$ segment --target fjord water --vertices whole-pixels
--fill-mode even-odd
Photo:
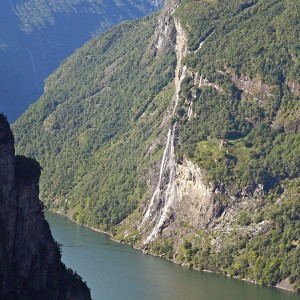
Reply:
[[[300,296],[292,293],[276,289],[248,283],[213,274],[199,272],[183,268],[164,259],[146,255],[126,245],[111,241],[106,235],[88,229],[74,223],[62,216],[47,211],[46,216],[55,240],[62,244],[62,259],[65,264],[77,272],[89,286],[94,300],[166,300],[267,300],[300,300]]]

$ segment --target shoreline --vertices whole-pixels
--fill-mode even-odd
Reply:
[[[66,218],[72,222],[76,224],[85,228],[87,228],[96,232],[101,233],[106,235],[111,239],[113,240],[113,235],[109,232],[105,231],[95,228],[84,225],[77,222],[70,218],[70,217],[59,211],[55,211],[45,209],[44,211],[46,210],[46,211],[57,214]],[[119,241],[114,240],[117,242]]]
[[[59,211],[56,211],[46,210],[50,212],[57,214],[66,218],[72,222],[76,224],[89,229],[96,232],[104,234],[108,237],[113,241],[119,243],[128,245],[146,255],[150,255],[156,257],[160,257],[165,259],[184,268],[195,270],[201,272],[214,274],[218,275],[225,276],[232,279],[239,280],[249,283],[264,286],[262,283],[256,282],[256,281],[244,278],[239,278],[234,276],[232,277],[228,275],[214,272],[209,270],[199,270],[201,269],[187,267],[185,264],[181,264],[172,259],[167,259],[165,256],[161,255],[155,255],[148,252],[139,247],[135,247],[131,244],[123,242],[119,240],[114,239],[113,235],[109,232],[104,231],[96,228],[87,226],[82,224],[80,224],[73,220],[71,218]],[[274,286],[268,285],[264,285],[267,287],[276,288],[288,292],[292,293],[296,293],[292,288],[288,288],[283,284],[286,283],[290,285],[288,282],[288,278],[286,278],[276,285]]]
[[[272,286],[273,285],[263,285],[263,284],[253,280],[244,278],[240,278],[236,276],[231,276],[227,274],[224,274],[215,272],[208,270],[203,270],[196,268],[191,268],[184,264],[179,263],[171,259],[167,259],[165,256],[152,254],[140,248],[134,247],[131,245],[134,249],[140,250],[143,254],[147,255],[151,255],[157,257],[163,258],[183,268],[194,270],[200,272],[213,274],[221,276],[224,276],[231,279],[242,281],[252,284],[278,289],[295,294],[296,293],[292,288],[288,288],[282,285],[282,287],[280,284],[286,281],[288,281],[288,277],[276,285]],[[119,241],[113,240],[117,242]]]

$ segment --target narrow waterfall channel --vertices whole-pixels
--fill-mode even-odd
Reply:
[[[140,226],[141,227],[149,218],[153,209],[155,199],[159,199],[160,196],[161,186],[163,175],[166,163],[166,158],[169,147],[170,142],[171,138],[172,131],[169,128],[166,145],[164,151],[162,158],[161,164],[160,168],[159,179],[157,186],[150,201],[149,205],[146,211]]]
[[[164,223],[171,215],[177,203],[177,199],[175,177],[175,169],[176,165],[175,160],[175,156],[176,122],[168,131],[166,144],[161,161],[160,168],[159,179],[156,187],[150,200],[139,228],[140,229],[145,223],[150,222],[153,229],[144,242],[144,244],[149,243],[155,239],[159,233]],[[182,82],[186,76],[187,71],[187,67],[182,65],[182,61],[187,52],[186,46],[186,37],[179,23],[175,19],[175,26],[177,31],[175,51],[177,58],[177,64],[175,72],[175,92],[172,101],[172,111],[170,118],[175,116],[180,94]]]
[[[172,212],[172,210],[176,205],[177,200],[175,178],[175,138],[176,122],[168,132],[166,144],[161,161],[159,177],[158,183],[147,208],[140,226],[140,229],[145,222],[149,221],[150,217],[154,218],[155,222],[153,225],[153,230],[143,243],[145,244],[150,243],[158,234],[162,226],[168,217]],[[186,75],[186,66],[182,67],[179,64],[176,74],[179,74],[181,68],[181,75],[179,79],[174,81],[176,86],[173,101],[174,105],[171,117],[175,115],[176,110],[179,99],[179,95],[181,88],[181,84]]]
[[[153,229],[150,235],[146,239],[145,243],[151,242],[157,235],[167,216],[171,209],[175,205],[176,199],[175,174],[175,161],[174,152],[175,132],[175,128],[176,124],[174,124],[172,129],[169,130],[167,142],[164,155],[166,152],[167,160],[165,156],[162,162],[161,169],[160,178],[163,178],[157,187],[157,194],[154,193],[152,198],[157,199],[158,203],[162,205],[162,209],[160,209],[156,224]]]

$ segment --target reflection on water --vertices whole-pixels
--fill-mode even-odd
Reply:
[[[76,271],[91,288],[93,300],[202,300],[300,300],[300,296],[273,288],[263,287],[217,275],[186,269],[176,265],[164,259],[146,255],[123,244],[113,242],[105,235],[75,224],[61,216],[47,212],[46,217],[50,225],[54,238],[63,245],[62,259],[65,264]]]

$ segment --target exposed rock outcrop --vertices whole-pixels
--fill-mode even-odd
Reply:
[[[182,164],[177,166],[176,178],[177,192],[179,198],[178,213],[179,219],[185,223],[189,224],[195,228],[204,228],[218,215],[221,208],[219,204],[215,203],[214,194],[211,188],[206,184],[205,184],[203,171],[197,166],[190,161],[184,160]]]
[[[260,95],[270,97],[274,96],[272,94],[273,92],[271,87],[262,81],[262,80],[258,75],[257,77],[252,79],[247,76],[243,75],[242,74],[239,78],[237,75],[233,74],[232,76],[232,80],[236,85],[240,89],[258,99]]]
[[[20,156],[15,157],[14,144],[14,139],[8,123],[2,115],[0,115],[0,224],[1,228],[0,237],[0,299],[91,299],[89,290],[77,274],[65,267],[61,261],[59,245],[54,241],[48,223],[44,220],[43,207],[38,197],[39,191],[39,179],[41,168],[35,160]]]
[[[296,95],[299,95],[300,93],[300,84],[294,81],[291,80],[287,82],[287,86],[289,87],[291,92]]]

